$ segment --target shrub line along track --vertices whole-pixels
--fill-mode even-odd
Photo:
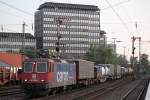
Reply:
[[[149,85],[149,80],[147,79],[142,80],[139,84],[138,84],[134,87],[129,90],[120,100],[140,100],[141,97],[144,91],[147,87],[148,83]]]

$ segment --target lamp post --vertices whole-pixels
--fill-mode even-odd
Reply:
[[[124,56],[124,60],[126,57],[126,53],[125,55],[126,49],[125,45],[124,47],[123,45],[123,49],[124,53],[123,51]]]
[[[103,40],[104,44],[103,42],[105,48],[106,42],[106,34],[105,36],[106,32],[104,31],[100,31],[100,34],[99,45],[101,41],[100,42],[101,38],[105,39]]]
[[[116,41],[117,38],[111,38],[115,41],[113,41],[113,45],[114,49],[113,47],[115,55],[116,53],[116,49],[117,47],[116,42],[119,42],[117,43],[122,42],[124,41],[120,41],[118,40]]]

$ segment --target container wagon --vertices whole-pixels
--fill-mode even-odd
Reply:
[[[85,60],[77,59],[78,60],[74,60],[74,61],[76,65],[76,76],[77,84],[81,84],[86,85],[93,84],[94,82],[94,62],[89,61]]]
[[[119,65],[115,65],[114,68],[114,78],[117,79],[121,78],[121,66]]]
[[[99,64],[95,66],[96,69],[95,74],[96,72],[96,81],[100,82],[98,83],[105,82],[108,76],[108,67],[104,64]]]

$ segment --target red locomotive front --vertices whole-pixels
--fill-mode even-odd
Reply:
[[[30,95],[39,94],[39,93],[43,95],[44,93],[44,95],[52,92],[59,88],[61,88],[61,89],[67,86],[67,85],[71,85],[75,84],[75,68],[74,64],[63,63],[59,61],[60,62],[48,59],[41,58],[39,58],[37,59],[29,59],[25,61],[24,60],[23,67],[22,80],[24,91],[25,89],[26,93]],[[38,94],[37,91],[40,91]]]

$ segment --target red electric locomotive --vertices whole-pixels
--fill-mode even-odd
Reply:
[[[28,95],[35,95],[39,94],[41,95],[51,93],[57,90],[58,89],[63,89],[69,86],[76,84],[76,67],[74,63],[69,63],[65,61],[58,60],[54,60],[45,58],[38,58],[34,59],[29,59],[25,60],[23,64],[22,81],[22,85],[25,91]]]

